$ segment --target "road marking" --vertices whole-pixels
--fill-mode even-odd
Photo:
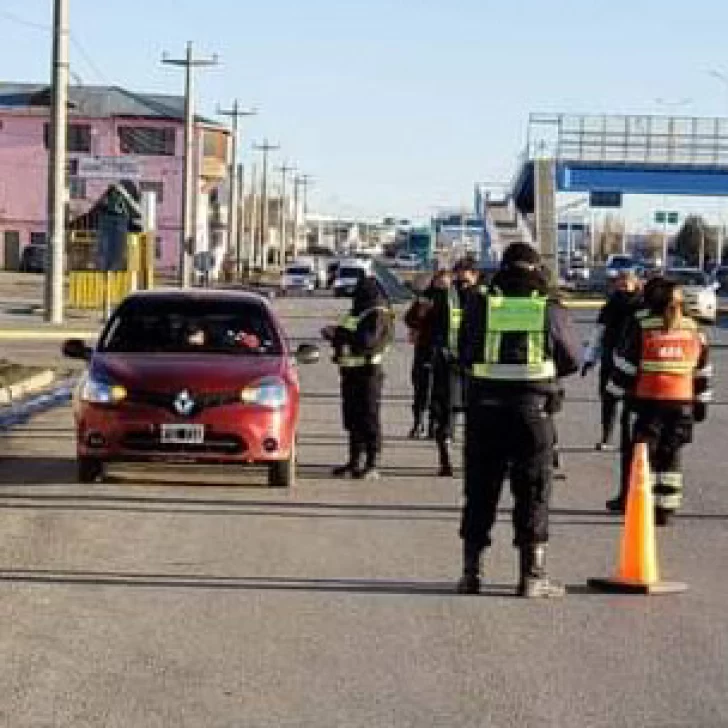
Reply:
[[[8,341],[49,340],[47,341],[64,340],[71,338],[91,339],[95,339],[99,336],[99,331],[80,330],[82,331],[62,330],[26,329],[23,330],[11,329],[0,329],[0,340]]]

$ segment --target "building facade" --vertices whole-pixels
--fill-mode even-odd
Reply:
[[[182,228],[183,161],[184,157],[184,101],[183,97],[139,94],[116,87],[71,87],[69,97],[67,216],[70,221],[85,214],[103,194],[111,183],[127,179],[135,183],[141,191],[154,191],[157,203],[155,256],[158,269],[172,271],[177,267]],[[0,84],[0,266],[7,269],[16,267],[23,247],[28,244],[45,242],[47,228],[47,191],[50,96],[48,87],[23,84]],[[227,130],[214,122],[197,117],[193,144],[200,199],[196,223],[199,248],[208,245],[199,231],[206,228],[207,201],[227,175],[230,136]]]

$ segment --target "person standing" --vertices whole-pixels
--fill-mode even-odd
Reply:
[[[322,337],[332,344],[334,351],[334,360],[340,371],[343,423],[349,435],[349,455],[346,463],[334,469],[333,473],[336,478],[350,475],[355,478],[373,480],[379,478],[378,463],[381,447],[381,404],[384,376],[382,367],[384,355],[393,338],[393,315],[383,291],[374,277],[366,276],[359,281],[354,292],[351,310],[337,326],[330,326],[322,329]]]
[[[542,272],[540,256],[534,248],[524,243],[513,243],[505,251],[500,269],[490,286],[469,297],[464,311],[460,348],[461,364],[468,374],[465,449],[465,495],[460,532],[463,543],[463,570],[457,591],[472,595],[480,590],[480,566],[483,551],[489,547],[504,479],[509,474],[514,503],[513,520],[515,535],[514,543],[520,553],[520,574],[517,595],[529,598],[563,596],[564,588],[549,579],[545,564],[555,436],[553,416],[561,407],[559,379],[579,371],[580,351],[567,310],[548,295],[549,285]]]
[[[476,283],[478,274],[474,261],[464,260],[454,267],[454,280],[445,279],[442,283],[448,283],[437,288],[433,295],[432,321],[433,369],[432,400],[431,406],[435,428],[435,436],[438,452],[440,477],[453,477],[453,471],[451,451],[453,434],[454,412],[463,408],[462,398],[463,384],[458,357],[458,352],[463,305]]]
[[[707,416],[707,405],[712,399],[711,381],[712,375],[707,340],[694,321],[683,314],[683,293],[679,284],[665,279],[649,293],[649,315],[636,317],[615,355],[614,368],[607,388],[613,396],[626,398],[636,415],[632,440],[633,450],[636,443],[647,443],[651,470],[654,478],[655,518],[657,525],[666,526],[671,516],[681,506],[683,495],[683,478],[681,470],[682,447],[691,442],[695,422],[703,422]]]
[[[432,301],[434,293],[437,289],[449,286],[449,273],[445,270],[439,270],[433,277],[429,285],[422,294],[417,297],[405,314],[404,321],[408,329],[410,341],[413,343],[414,351],[411,375],[413,390],[413,426],[409,433],[410,439],[419,439],[425,436],[425,414],[430,409],[432,381],[433,359],[432,332]],[[434,436],[434,421],[430,415],[430,428]]]
[[[641,294],[638,277],[633,270],[622,270],[615,281],[614,290],[600,311],[591,339],[585,351],[581,374],[583,378],[599,361],[599,393],[601,401],[601,438],[594,447],[602,451],[609,449],[619,406],[619,399],[613,396],[606,390],[613,368],[614,351],[624,333],[627,323],[641,305]],[[620,419],[621,443],[629,441],[630,412],[623,405]]]

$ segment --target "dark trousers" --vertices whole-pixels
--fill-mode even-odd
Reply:
[[[342,370],[341,379],[342,410],[344,427],[349,433],[351,445],[363,449],[369,454],[377,454],[381,449],[382,432],[380,413],[384,376],[380,366],[368,366],[359,368]]]
[[[452,439],[453,433],[453,413],[456,403],[455,396],[459,378],[453,369],[453,365],[444,353],[436,353],[433,359],[433,366],[431,400],[431,414],[434,425],[435,438],[437,442],[443,443]]]
[[[414,356],[411,375],[411,379],[413,388],[413,415],[415,424],[418,425],[422,423],[425,414],[430,404],[430,399],[432,383],[432,357],[430,349],[425,349],[416,347],[414,351]]]
[[[610,440],[616,423],[618,410],[620,405],[620,399],[611,394],[607,391],[607,387],[612,371],[612,365],[602,362],[599,375],[599,390],[601,402],[601,411],[602,441],[606,443]],[[620,435],[620,443],[626,442],[624,435],[626,426],[628,432],[630,419],[629,413],[624,403],[621,411],[620,426],[622,431]]]
[[[683,491],[682,462],[682,449],[692,441],[693,418],[679,409],[656,405],[640,406],[634,426],[633,443],[646,443],[648,448],[650,471],[653,478],[653,489],[656,507],[669,511],[676,511],[682,503]]]
[[[482,550],[491,544],[491,529],[495,523],[504,480],[509,475],[514,504],[513,515],[514,543],[518,548],[548,542],[548,513],[552,486],[555,431],[553,417],[535,406],[531,409],[473,404],[467,409],[465,443],[465,502],[463,508],[460,535],[466,545],[476,550]]]

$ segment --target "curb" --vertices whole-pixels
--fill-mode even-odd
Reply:
[[[12,405],[14,401],[23,399],[46,389],[54,382],[55,374],[53,370],[47,369],[14,384],[0,388],[0,406],[7,405]]]
[[[72,398],[76,380],[71,378],[58,383],[56,387],[51,390],[30,398],[19,403],[0,409],[0,433],[8,430],[20,424],[27,422],[32,416],[69,402]]]
[[[32,329],[0,329],[0,341],[21,341],[34,340],[63,341],[70,338],[95,339],[99,336],[99,331],[83,330]]]

